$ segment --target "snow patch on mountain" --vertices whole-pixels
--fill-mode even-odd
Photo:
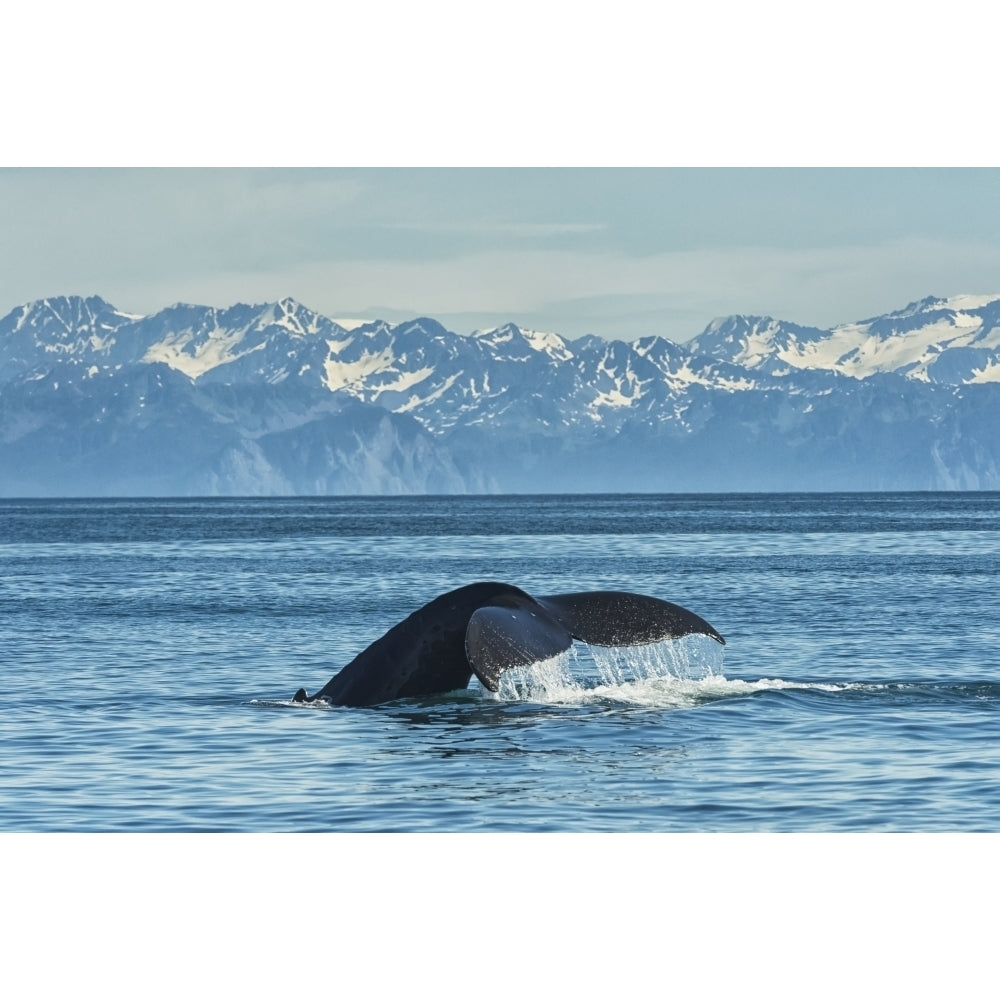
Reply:
[[[461,373],[455,373],[446,377],[442,383],[425,397],[411,395],[409,400],[397,408],[395,412],[406,413],[411,413],[419,408],[435,402],[443,397],[453,386]]]
[[[1000,360],[988,362],[984,368],[974,370],[973,374],[969,381],[972,384],[980,384],[994,382],[1000,382]]]
[[[1000,299],[997,295],[983,295],[961,294],[944,299],[937,300],[945,308],[953,310],[975,310],[996,302]]]
[[[522,329],[521,332],[525,339],[534,350],[547,355],[557,361],[570,361],[574,355],[569,349],[565,340],[557,334],[553,333]]]
[[[388,347],[378,351],[364,351],[356,361],[338,361],[333,358],[328,358],[324,365],[325,375],[324,384],[332,393],[343,389],[360,391],[363,387],[366,379],[375,374],[383,372],[394,360],[393,351]]]
[[[951,317],[902,333],[879,336],[870,332],[870,324],[851,324],[833,329],[829,345],[840,356],[823,366],[861,380],[880,372],[902,372],[913,378],[928,380],[927,371],[945,346],[957,346],[967,344],[981,324],[978,320],[974,327],[968,325],[957,327]],[[956,335],[956,329],[967,331]]]
[[[392,392],[401,393],[424,381],[434,373],[434,369],[431,365],[410,371],[403,370],[394,373],[396,378],[386,381],[374,383],[371,397],[371,401],[377,401],[382,394]]]
[[[167,334],[165,338],[148,349],[141,360],[147,363],[161,362],[195,379],[215,368],[233,362],[249,353],[263,348],[265,344],[261,343],[244,350],[239,350],[245,340],[245,330],[226,330],[217,326],[198,342],[192,329]]]

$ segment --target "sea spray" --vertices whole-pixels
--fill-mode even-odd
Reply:
[[[631,647],[601,647],[576,644],[568,651],[540,662],[510,669],[501,675],[498,691],[490,697],[503,701],[529,701],[553,703],[575,703],[603,700],[671,705],[696,703],[706,681],[710,697],[718,697],[719,683],[726,684],[721,671],[723,651],[718,645],[702,636],[689,636],[682,639]]]

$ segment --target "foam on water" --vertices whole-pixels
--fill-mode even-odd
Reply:
[[[329,711],[334,707],[327,700],[303,701],[298,702],[293,699],[255,699],[249,701],[250,705],[256,707],[281,708],[288,708]]]

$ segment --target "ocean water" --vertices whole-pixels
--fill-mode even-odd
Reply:
[[[0,829],[8,831],[489,831],[691,832],[994,831],[1000,829],[1000,494],[881,494],[0,501]],[[473,684],[463,692],[360,709],[292,705],[296,688],[318,689],[362,648],[442,591],[479,580],[504,580],[536,594],[622,588],[683,604],[712,623],[728,639],[725,648],[703,636],[624,651],[577,647],[561,658],[509,675],[496,696]]]

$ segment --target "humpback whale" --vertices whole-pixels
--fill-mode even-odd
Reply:
[[[654,597],[618,591],[601,591],[534,597],[510,584],[480,581],[446,593],[424,605],[361,652],[312,697],[300,688],[293,697],[295,702],[323,701],[331,705],[361,707],[370,706],[401,698],[433,695],[466,688],[474,673],[486,689],[496,693],[502,673],[510,668],[539,662],[570,648],[574,639],[600,646],[640,645],[692,634],[704,634],[723,644],[726,640],[707,622],[685,608]]]

